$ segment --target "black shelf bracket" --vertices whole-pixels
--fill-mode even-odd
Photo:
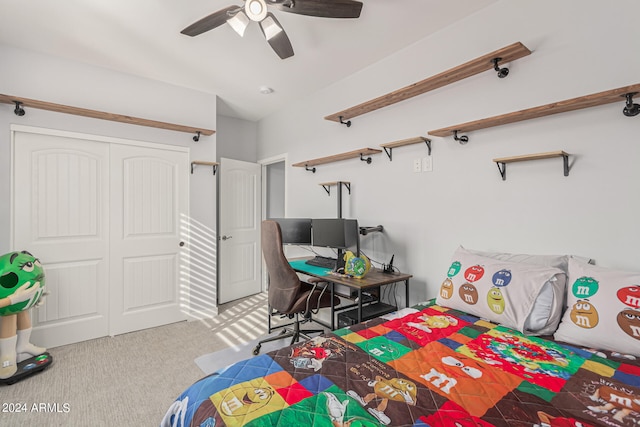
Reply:
[[[351,127],[351,123],[352,124],[350,120],[346,121],[342,120],[345,118],[343,116],[339,116],[339,123],[346,125],[346,127]]]
[[[506,180],[506,163],[502,162],[496,162],[496,164],[497,166],[503,181]]]
[[[431,140],[427,138],[422,137],[428,149],[428,155],[431,156],[432,147],[431,144]]]
[[[637,92],[632,92],[634,93],[628,93],[625,95],[626,101],[625,106],[623,109],[623,114],[628,117],[632,117],[638,115],[640,112],[640,104],[634,103],[633,102],[633,96],[637,94]]]
[[[454,140],[459,142],[459,144],[464,145],[467,143],[468,143],[469,139],[467,135],[458,136],[458,130],[455,130],[454,133]]]
[[[370,233],[375,232],[383,232],[385,228],[381,225],[377,225],[379,226],[371,227],[359,227],[359,233],[364,236],[365,236]]]
[[[367,164],[371,164],[372,160],[372,158],[371,157],[367,157],[365,158],[361,152],[360,155],[360,160],[366,162]]]
[[[305,165],[305,170],[308,171],[312,171],[310,172],[314,173],[316,172],[316,168],[315,167],[309,168],[308,165]]]
[[[23,103],[19,101],[13,101],[15,105],[14,114],[18,116],[23,116],[25,115],[25,111],[23,107],[22,108]]]
[[[201,131],[196,131],[196,135],[192,137],[194,142],[198,142],[200,139]]]
[[[500,68],[498,64],[498,63],[503,59],[499,57],[493,59],[494,68],[497,73],[498,78],[506,78],[509,73],[509,69],[505,67],[501,68]]]
[[[351,184],[347,182],[344,182],[340,181],[339,184],[341,184],[345,186],[347,189],[350,196],[351,193]]]
[[[568,155],[563,155],[563,167],[564,177],[569,176],[569,166]]]

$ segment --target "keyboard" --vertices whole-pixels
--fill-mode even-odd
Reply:
[[[336,266],[336,258],[325,257],[319,256],[315,256],[314,258],[310,259],[305,262],[306,264],[319,267],[326,268],[334,269]]]

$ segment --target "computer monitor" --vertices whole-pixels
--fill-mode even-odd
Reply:
[[[309,218],[270,218],[279,223],[281,230],[283,244],[300,245],[312,245],[312,236],[311,229],[312,220]]]
[[[360,252],[359,241],[359,229],[357,219],[341,219],[329,218],[317,219],[315,217],[312,221],[312,245],[319,247],[328,247],[342,250],[344,249],[351,250],[358,257]]]
[[[358,221],[355,219],[345,219],[345,224],[344,228],[345,232],[345,239],[346,249],[351,250],[356,256],[360,256],[360,237]]]

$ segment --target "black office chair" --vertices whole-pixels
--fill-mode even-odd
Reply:
[[[276,221],[264,220],[261,228],[262,250],[269,276],[268,302],[269,310],[269,332],[282,326],[271,328],[271,316],[278,315],[296,320],[284,326],[281,334],[260,341],[253,351],[254,356],[260,353],[261,344],[287,337],[292,337],[291,344],[296,343],[302,337],[310,339],[308,334],[325,332],[321,329],[313,330],[301,330],[300,325],[311,320],[311,314],[316,313],[319,308],[329,307],[333,304],[338,305],[340,301],[336,296],[332,299],[327,286],[320,286],[320,283],[325,283],[321,279],[311,278],[306,282],[302,282],[287,260],[283,251],[281,230],[279,225]]]

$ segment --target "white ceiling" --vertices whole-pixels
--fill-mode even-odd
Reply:
[[[257,24],[252,22],[242,39],[227,24],[193,38],[180,34],[181,30],[199,19],[227,6],[243,4],[240,0],[0,0],[0,43],[52,55],[215,94],[223,101],[219,114],[253,120],[259,120],[290,102],[319,90],[483,8],[498,0],[364,0],[360,19],[329,19],[303,16],[272,9],[291,40],[295,55],[285,60],[279,58],[264,39]],[[270,96],[259,93],[260,86],[272,87],[274,91]]]

